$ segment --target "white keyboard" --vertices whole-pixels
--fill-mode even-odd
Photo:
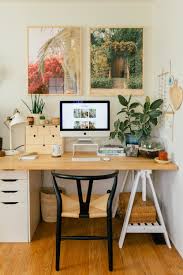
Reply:
[[[73,156],[72,161],[81,162],[94,162],[102,160],[99,158],[101,157],[74,157]]]

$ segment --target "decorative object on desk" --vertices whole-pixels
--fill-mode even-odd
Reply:
[[[111,95],[124,94],[143,95],[143,28],[105,27],[95,27],[90,29],[90,77],[91,81],[90,85],[91,89],[91,95],[99,96],[100,95]]]
[[[81,94],[81,30],[79,27],[57,26],[40,26],[36,27],[28,27],[28,93],[54,95],[52,94],[77,95]]]
[[[154,161],[160,164],[167,164],[171,162],[171,159],[164,160],[160,160],[159,157],[157,157],[153,160],[156,160]]]
[[[13,115],[9,117],[7,117],[6,121],[4,123],[8,128],[9,129],[10,137],[9,136],[10,140],[10,149],[5,151],[6,155],[14,155],[20,152],[16,151],[18,150],[13,150],[12,141],[12,127],[17,126],[15,125],[26,123],[26,121],[24,117],[20,115],[20,113],[17,109],[15,110]]]
[[[131,135],[136,138],[136,143],[143,139],[146,139],[150,137],[152,130],[158,123],[158,118],[162,115],[161,106],[163,102],[163,99],[158,99],[152,102],[151,102],[149,97],[146,97],[144,105],[139,102],[131,102],[132,96],[127,99],[121,95],[118,95],[118,99],[123,108],[116,114],[122,116],[122,119],[119,119],[114,122],[114,131],[110,133],[110,138],[114,139],[116,137],[122,142],[124,142],[126,134]]]
[[[168,153],[165,151],[160,151],[159,154],[158,159],[159,157],[159,160],[167,161],[168,159]]]
[[[40,113],[41,115],[45,106],[45,103],[41,97],[40,99],[40,95],[32,95],[31,93],[31,107],[29,107],[29,106],[23,99],[22,101],[28,109],[34,118],[34,123],[35,125],[39,125],[39,123]]]
[[[55,145],[52,145],[52,157],[61,157],[61,145],[57,144],[53,144]]]
[[[139,145],[131,144],[127,144],[126,149],[125,147],[126,156],[129,157],[137,157],[138,155]]]
[[[60,125],[60,117],[53,117],[51,120],[51,124],[54,125]]]
[[[45,116],[44,115],[40,115],[39,120],[40,125],[45,125]]]
[[[159,141],[160,140],[156,138],[152,138],[148,140],[143,140],[141,143],[139,150],[140,155],[144,157],[151,158],[153,159],[154,158],[159,156],[159,152],[163,150],[164,150],[164,145],[163,143]]]
[[[174,111],[177,111],[180,107],[183,101],[183,91],[182,86],[181,88],[178,84],[178,80],[175,80],[173,85],[171,86],[169,90],[169,94],[172,106],[173,106]]]
[[[27,119],[28,125],[34,125],[34,117],[32,116],[28,116]]]
[[[19,156],[19,160],[34,160],[38,158],[38,153],[37,152],[33,152],[31,153],[26,153],[22,154]]]

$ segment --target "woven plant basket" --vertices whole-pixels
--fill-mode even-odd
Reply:
[[[131,214],[129,223],[155,223],[156,221],[156,211],[155,207],[153,203],[150,199],[147,198],[147,201],[142,201],[142,194],[141,192],[137,192],[135,198]],[[120,218],[124,219],[129,200],[130,194],[131,193],[123,192],[125,193],[120,193],[118,210],[118,214],[120,217]]]
[[[42,217],[43,221],[48,222],[56,222],[57,205],[56,200],[56,196],[54,191],[53,188],[45,187],[41,189],[41,209]]]

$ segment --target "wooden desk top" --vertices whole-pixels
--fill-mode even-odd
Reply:
[[[72,162],[72,153],[66,153],[60,158],[54,158],[49,155],[39,155],[39,158],[35,160],[19,160],[17,155],[13,156],[1,157],[0,160],[0,170],[6,170],[10,169],[21,170],[78,170],[76,171],[83,170],[116,170],[114,169],[121,170],[176,170],[178,169],[177,165],[173,163],[165,164],[159,164],[154,161],[155,160],[142,158],[140,157],[136,158],[132,157],[112,157],[110,161],[104,161],[104,160],[93,162]]]

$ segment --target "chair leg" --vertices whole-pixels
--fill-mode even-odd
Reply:
[[[59,217],[58,219],[57,217],[56,233],[56,271],[59,271],[60,265],[60,257],[61,241],[61,217]]]
[[[107,217],[107,228],[108,244],[108,257],[109,271],[113,271],[113,238],[112,233],[113,235],[112,228],[112,215],[109,217]]]

